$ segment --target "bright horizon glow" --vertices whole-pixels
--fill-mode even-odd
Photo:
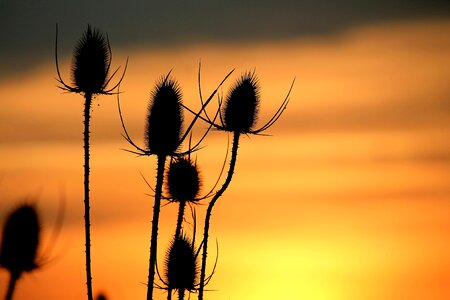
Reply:
[[[450,181],[450,115],[449,111],[450,45],[448,21],[421,21],[362,27],[336,36],[279,42],[236,45],[202,45],[171,49],[131,49],[118,53],[114,52],[113,68],[122,64],[130,57],[129,67],[121,89],[121,105],[130,134],[141,145],[149,93],[158,78],[173,68],[173,75],[180,82],[186,105],[198,108],[197,66],[201,58],[203,96],[208,95],[232,68],[239,67],[223,87],[223,94],[243,71],[255,68],[261,84],[262,101],[259,125],[268,119],[285,96],[293,77],[296,81],[288,108],[268,136],[243,137],[238,155],[237,169],[230,187],[216,205],[212,221],[211,236],[219,242],[219,258],[217,271],[205,296],[207,300],[244,299],[366,300],[423,299],[445,300],[450,298]],[[39,272],[27,274],[19,281],[14,300],[37,299],[81,299],[85,298],[82,154],[82,96],[58,92],[53,62],[46,62],[38,69],[0,82],[0,192],[0,219],[24,197],[36,198],[43,217],[44,238],[42,249],[54,244],[54,249]],[[152,200],[146,193],[152,193],[140,175],[154,183],[155,158],[138,158],[119,149],[129,147],[122,138],[115,96],[100,96],[94,103],[92,117],[91,161],[92,237],[94,292],[104,291],[111,300],[144,299],[146,291]],[[197,157],[206,190],[210,188],[219,172],[227,146],[226,134],[212,131]],[[160,268],[170,238],[175,228],[176,207],[169,205],[162,209],[158,251]],[[55,242],[51,237],[60,198],[66,201],[66,215],[61,234]],[[70,58],[60,58],[63,77],[69,81]],[[7,274],[0,270],[0,299],[6,289]],[[166,299],[165,291],[156,291],[157,299]],[[203,218],[205,206],[198,206],[199,220]],[[211,246],[211,260],[216,256],[215,249]],[[203,230],[198,228],[198,241]]]

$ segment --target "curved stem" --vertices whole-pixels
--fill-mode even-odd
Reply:
[[[176,239],[180,236],[182,226],[182,222],[184,214],[185,207],[186,205],[186,201],[180,201],[179,205],[179,209],[177,221],[175,236],[175,240]]]
[[[161,155],[157,157],[157,174],[155,192],[155,200],[153,210],[152,228],[151,237],[150,253],[149,266],[148,287],[147,294],[147,300],[153,299],[153,287],[154,283],[155,269],[157,257],[157,243],[158,227],[162,189],[164,177],[164,173],[166,157],[165,155]]]
[[[9,281],[7,293],[5,297],[5,300],[12,300],[12,298],[15,288],[18,278],[19,280],[19,275],[12,273],[11,273],[10,277],[10,281]]]
[[[236,162],[240,133],[238,132],[234,132],[233,141],[230,164],[226,180],[219,191],[215,194],[208,206],[205,218],[203,243],[202,262],[200,279],[199,294],[198,299],[201,300],[203,299],[203,294],[205,283],[206,262],[207,258],[208,235],[210,223],[211,216],[213,207],[218,199],[223,193],[227,188],[231,181],[234,171]]]
[[[88,300],[93,300],[92,285],[91,260],[91,254],[90,223],[90,210],[89,187],[89,174],[90,170],[89,161],[90,157],[89,146],[90,145],[89,140],[90,133],[89,129],[90,123],[90,112],[92,101],[92,94],[85,94],[84,121],[84,206],[85,212],[84,216],[85,220],[85,240],[86,266],[87,290]]]

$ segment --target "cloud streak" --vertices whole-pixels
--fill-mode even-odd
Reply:
[[[135,1],[126,3],[105,1],[88,1],[68,2],[51,0],[42,2],[14,1],[1,1],[0,6],[0,39],[2,43],[0,50],[0,78],[7,76],[12,72],[26,71],[52,58],[55,30],[55,24],[60,23],[62,55],[69,54],[75,41],[88,23],[92,24],[109,33],[114,49],[121,49],[138,45],[144,45],[155,48],[199,43],[248,42],[289,39],[293,39],[306,36],[334,34],[356,26],[386,21],[436,17],[447,18],[450,14],[450,2],[443,0],[427,1],[363,1],[347,0],[338,2],[329,0],[316,1],[312,0],[302,1],[289,0],[275,1],[205,1]]]

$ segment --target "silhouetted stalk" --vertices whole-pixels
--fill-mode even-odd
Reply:
[[[206,264],[207,258],[208,236],[210,221],[212,210],[216,202],[221,196],[228,187],[231,181],[234,171],[236,162],[240,133],[236,131],[233,134],[233,141],[231,155],[230,166],[228,171],[226,180],[220,189],[214,196],[210,202],[208,206],[205,218],[202,259],[201,273],[200,277],[199,294],[198,299],[201,300],[203,299],[203,294],[205,282]]]
[[[177,221],[175,236],[175,238],[178,238],[180,235],[182,225],[183,215],[184,217],[184,212],[186,204],[186,202],[184,201],[180,201],[179,205],[179,209]]]
[[[164,173],[165,167],[166,155],[157,155],[157,174],[155,192],[155,200],[153,210],[152,228],[151,237],[149,268],[148,286],[147,295],[147,300],[153,300],[153,289],[155,273],[155,269],[157,257],[157,243],[158,227],[160,208],[161,199],[163,182],[164,178]]]
[[[6,293],[5,300],[11,300],[13,295],[14,290],[18,279],[19,279],[19,276],[15,274],[11,274],[10,279],[8,286],[7,295]]]
[[[85,222],[85,239],[86,267],[87,289],[88,300],[93,300],[92,283],[91,261],[91,257],[90,218],[90,210],[89,187],[89,175],[90,169],[89,165],[90,153],[89,151],[90,147],[90,141],[89,143],[90,133],[89,129],[90,123],[90,112],[92,101],[92,94],[85,93],[85,97],[84,118],[84,200],[85,216],[84,214]]]
[[[107,87],[111,80],[118,70],[114,71],[112,75],[108,76],[111,65],[112,54],[108,38],[97,30],[88,25],[82,36],[75,47],[72,66],[72,74],[73,84],[69,85],[62,79],[59,68],[57,52],[58,28],[56,32],[55,55],[56,70],[58,76],[57,80],[60,84],[58,87],[65,91],[83,94],[85,98],[84,115],[84,180],[85,232],[87,292],[88,300],[93,300],[92,285],[91,262],[90,214],[89,187],[89,134],[90,112],[93,96],[101,94],[112,94],[112,91],[118,87],[123,79],[125,73],[126,65],[122,76],[116,85],[111,88]]]
[[[178,292],[178,297],[179,295],[178,299],[180,300],[183,300],[184,299],[185,291],[184,289],[180,289]]]

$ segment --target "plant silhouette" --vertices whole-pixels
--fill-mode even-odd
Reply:
[[[37,258],[37,254],[40,238],[40,229],[38,213],[33,205],[29,204],[23,204],[9,214],[3,228],[3,233],[0,251],[0,266],[8,270],[10,274],[10,281],[5,299],[10,300],[12,299],[16,284],[18,280],[24,272],[30,272],[38,268]]]
[[[230,90],[227,97],[223,108],[219,115],[221,123],[217,124],[205,113],[205,118],[201,118],[217,129],[229,132],[233,134],[233,139],[231,153],[230,163],[227,176],[221,188],[216,192],[208,205],[205,218],[204,229],[202,260],[199,288],[199,300],[203,300],[204,288],[207,280],[206,275],[206,267],[210,220],[213,208],[216,202],[222,195],[228,187],[232,179],[234,172],[238,149],[240,134],[260,134],[271,127],[280,117],[289,102],[289,96],[295,81],[293,81],[287,95],[276,112],[267,123],[258,129],[253,129],[257,120],[260,98],[260,89],[257,78],[254,72],[245,72],[235,83]],[[221,108],[221,101],[219,101],[219,111]]]
[[[116,89],[123,79],[125,74],[127,63],[122,75],[117,84],[110,88],[108,86],[110,82],[119,69],[109,76],[112,54],[108,38],[97,30],[88,25],[81,38],[76,45],[73,56],[72,69],[71,69],[73,84],[72,86],[65,83],[61,76],[58,62],[57,49],[58,27],[56,31],[55,56],[57,75],[57,80],[60,84],[58,87],[64,91],[78,93],[83,95],[85,99],[84,108],[84,131],[83,135],[84,139],[84,206],[86,253],[86,266],[87,290],[88,300],[93,300],[92,285],[91,256],[90,211],[90,199],[89,195],[90,183],[89,179],[90,165],[90,114],[93,97],[102,94],[112,94],[113,90]]]
[[[120,106],[120,100],[118,96],[118,106],[119,114],[125,138],[135,149],[126,151],[142,156],[156,155],[157,159],[156,182],[154,200],[151,235],[150,248],[149,269],[147,293],[147,300],[153,299],[154,279],[155,275],[157,255],[158,227],[165,167],[167,157],[180,157],[186,155],[196,150],[209,130],[209,128],[200,140],[195,146],[184,152],[178,149],[190,134],[201,113],[217,92],[218,89],[234,70],[231,70],[204,104],[201,109],[195,116],[183,134],[182,133],[182,124],[183,118],[181,110],[184,106],[181,101],[181,92],[178,84],[175,80],[171,78],[170,72],[158,81],[151,95],[151,100],[149,106],[145,131],[145,148],[140,147],[131,139],[126,128]]]
[[[196,163],[191,162],[190,158],[183,157],[179,157],[171,160],[171,161],[167,175],[167,189],[170,196],[169,201],[175,202],[179,203],[179,208],[175,233],[174,238],[176,238],[180,236],[186,203],[195,203],[199,201],[198,196],[200,191],[201,183],[199,172]]]
[[[186,235],[182,234],[183,235],[175,236],[166,254],[165,267],[165,280],[162,282],[167,286],[168,292],[168,300],[171,299],[172,290],[178,290],[179,300],[184,299],[185,291],[193,291],[198,280],[198,271],[197,252],[195,249],[194,242],[189,239]]]
[[[157,171],[152,222],[151,238],[150,245],[149,271],[148,280],[147,299],[152,299],[153,295],[153,290],[157,252],[157,241],[159,217],[161,202],[165,165],[167,156],[175,156],[183,140],[182,133],[182,126],[183,118],[181,110],[181,92],[178,83],[170,77],[170,71],[166,76],[161,79],[156,85],[152,93],[148,111],[147,120],[144,137],[145,141],[145,149],[140,148],[132,141],[127,132],[125,127],[119,105],[119,111],[126,138],[130,144],[134,146],[140,155],[156,155],[157,159]]]

